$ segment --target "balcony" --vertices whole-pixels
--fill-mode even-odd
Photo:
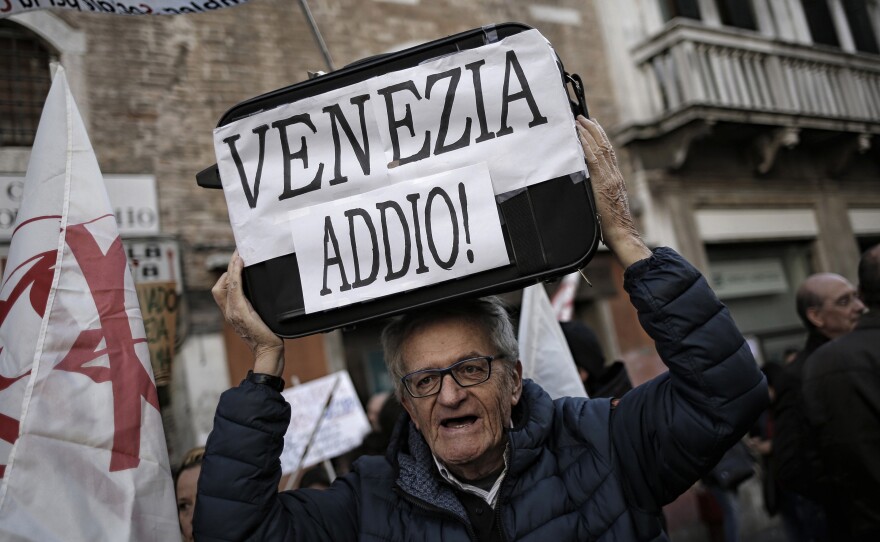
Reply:
[[[781,42],[750,32],[727,28],[711,28],[692,21],[677,19],[662,32],[636,47],[632,52],[644,96],[642,120],[623,127],[616,135],[625,144],[663,141],[677,143],[678,147],[664,165],[674,168],[683,164],[691,140],[704,137],[723,125],[750,135],[760,145],[757,170],[763,174],[771,167],[775,153],[781,147],[793,147],[804,137],[834,138],[847,147],[863,152],[870,148],[871,136],[880,133],[880,56],[848,53],[834,49]]]

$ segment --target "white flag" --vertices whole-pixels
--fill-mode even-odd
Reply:
[[[521,360],[523,367],[523,377],[531,379],[540,385],[553,399],[564,396],[581,397],[587,396],[566,340],[543,286],[539,284],[527,287],[523,291],[518,336]]]
[[[145,334],[134,286],[97,161],[62,70],[58,69],[45,105],[35,141],[0,293],[0,540],[67,541],[77,540],[136,541],[178,540],[180,535],[168,458]]]

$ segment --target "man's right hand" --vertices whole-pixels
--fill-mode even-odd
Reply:
[[[255,357],[254,372],[281,376],[284,368],[284,345],[282,339],[272,332],[256,312],[245,296],[242,287],[242,276],[243,262],[236,249],[226,271],[219,279],[212,289],[212,294],[227,321],[250,348]]]

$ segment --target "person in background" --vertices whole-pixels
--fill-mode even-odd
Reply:
[[[764,411],[750,432],[749,437],[746,441],[752,451],[759,459],[762,487],[763,504],[766,512],[771,517],[780,512],[778,504],[778,485],[773,477],[770,466],[773,450],[773,439],[775,432],[775,423],[772,413],[772,405],[776,397],[774,385],[778,376],[783,369],[782,363],[768,362],[761,369],[767,380],[771,407]],[[783,523],[792,521],[783,515]],[[792,528],[786,527],[787,532]],[[795,355],[797,350],[793,348]]]
[[[379,431],[379,414],[390,394],[386,391],[382,391],[374,394],[368,399],[365,410],[373,431]]]
[[[205,451],[205,447],[197,447],[188,451],[174,477],[174,484],[181,532],[184,542],[193,542],[193,513],[195,508],[197,493],[197,483],[200,475],[202,462]]]
[[[322,465],[317,465],[305,471],[299,483],[299,487],[312,489],[323,490],[327,489],[330,485],[331,481],[325,469]]]
[[[788,517],[794,518],[792,540],[803,541],[822,541],[828,539],[827,524],[823,502],[828,495],[825,478],[814,435],[811,431],[805,415],[802,388],[803,368],[808,358],[823,344],[851,332],[865,308],[852,284],[844,277],[831,273],[819,273],[808,276],[796,291],[796,310],[808,332],[806,342],[793,361],[785,366],[774,383],[776,398],[772,406],[776,432],[774,438],[771,466],[772,474],[779,485],[779,506]]]
[[[362,455],[384,455],[390,442],[394,428],[398,420],[403,413],[404,409],[397,398],[392,394],[388,395],[376,417],[376,425],[373,431],[366,436],[361,445],[350,453],[349,458],[351,462]]]
[[[869,310],[861,316],[853,331],[818,348],[807,360],[804,368],[803,391],[807,417],[817,436],[819,452],[829,482],[830,494],[826,501],[832,505],[827,507],[829,532],[834,541],[868,542],[880,540],[880,244],[863,253],[858,270],[859,296]]]
[[[621,361],[615,361],[610,365],[606,366],[604,353],[595,332],[584,323],[575,320],[559,323],[562,329],[588,396],[592,398],[607,397],[620,397],[632,388],[632,384],[629,378],[624,365]]]

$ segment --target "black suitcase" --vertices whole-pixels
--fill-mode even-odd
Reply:
[[[586,266],[597,249],[600,234],[589,178],[581,172],[533,183],[524,188],[494,195],[508,260],[506,265],[457,278],[323,310],[307,312],[296,252],[272,258],[246,267],[244,271],[246,293],[255,309],[274,332],[283,337],[292,338],[354,325],[371,319],[389,316],[414,308],[467,296],[480,296],[512,291],[541,281],[550,280]],[[241,102],[228,111],[219,121],[218,129],[262,112],[405,69],[423,66],[427,62],[493,43],[532,29],[520,23],[505,23],[472,30],[404,50],[362,60],[333,72]],[[565,72],[557,56],[558,84],[562,86],[572,115],[588,115],[580,77]],[[198,185],[208,188],[222,188],[219,167],[215,164],[197,174]],[[324,285],[327,289],[327,234],[325,230]],[[246,178],[239,165],[239,173]]]

